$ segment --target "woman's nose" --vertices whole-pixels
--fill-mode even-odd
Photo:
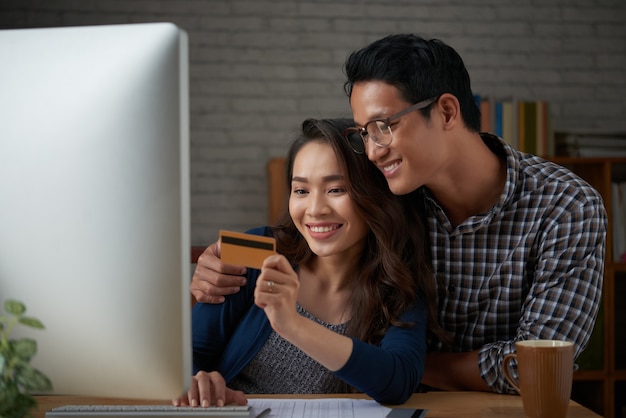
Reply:
[[[325,214],[329,212],[329,206],[324,193],[312,193],[311,198],[309,201],[309,204],[307,208],[307,212],[309,215],[316,216],[321,214]]]

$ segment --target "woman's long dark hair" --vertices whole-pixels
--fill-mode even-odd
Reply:
[[[292,144],[288,153],[286,167],[287,190],[291,191],[291,182],[295,157],[304,145],[313,141],[328,143],[333,149],[343,170],[348,190],[357,210],[364,219],[369,228],[363,253],[352,273],[350,307],[352,313],[358,313],[358,320],[351,320],[346,331],[349,335],[372,344],[378,344],[390,325],[409,326],[397,320],[419,297],[427,308],[429,331],[442,338],[443,332],[437,321],[436,283],[432,272],[430,251],[422,207],[422,199],[417,191],[400,197],[392,194],[382,173],[363,155],[356,155],[342,135],[344,129],[355,126],[351,119],[306,119],[302,125],[302,132]],[[304,238],[297,229],[286,210],[274,228],[278,251],[296,265],[305,265],[315,256]]]

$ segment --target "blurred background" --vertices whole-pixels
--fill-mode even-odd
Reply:
[[[626,0],[613,0],[291,0],[0,0],[0,29],[171,21],[188,32],[190,45],[190,80],[192,196],[192,245],[206,245],[216,240],[218,229],[242,230],[268,222],[266,162],[273,156],[283,156],[304,117],[351,117],[348,100],[343,91],[345,57],[351,52],[386,34],[408,32],[441,39],[456,49],[464,59],[472,80],[474,93],[485,97],[548,101],[554,130],[564,132],[609,133],[626,132]]]

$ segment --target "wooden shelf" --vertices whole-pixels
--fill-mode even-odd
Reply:
[[[548,159],[568,168],[588,182],[599,191],[603,198],[608,217],[608,222],[602,309],[602,321],[598,321],[594,334],[601,333],[598,337],[602,340],[601,353],[595,353],[602,358],[602,368],[592,370],[579,370],[574,375],[574,384],[572,396],[575,400],[607,418],[626,418],[622,413],[626,388],[626,349],[623,338],[620,334],[622,325],[626,323],[626,309],[623,308],[623,294],[626,287],[626,263],[614,262],[612,246],[613,239],[611,181],[626,181],[626,157],[589,158],[575,157],[554,157]]]
[[[568,164],[583,164],[587,165],[594,164],[626,164],[626,157],[581,157],[559,156],[555,156],[548,159],[561,165]]]
[[[574,373],[574,381],[592,381],[601,380],[605,379],[606,374],[604,370],[579,370]]]
[[[626,272],[626,263],[612,263],[612,267],[614,271],[619,272]]]

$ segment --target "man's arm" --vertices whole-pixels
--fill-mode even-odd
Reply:
[[[476,390],[512,393],[512,389],[503,377],[502,362],[505,355],[515,351],[515,341],[537,338],[567,340],[575,343],[577,356],[584,348],[593,329],[601,295],[606,227],[606,217],[603,207],[597,202],[581,206],[570,212],[565,212],[546,234],[538,251],[531,288],[523,304],[514,338],[507,341],[497,341],[487,344],[472,352],[430,352],[427,356],[424,378],[422,382],[426,385],[446,390]]]
[[[422,383],[429,386],[443,390],[460,391],[494,391],[482,379],[478,365],[478,351],[471,352],[431,352],[427,353],[425,365],[424,375],[422,379]]]
[[[190,292],[198,302],[207,303],[221,303],[225,300],[224,296],[236,293],[246,284],[246,279],[242,275],[246,274],[246,268],[242,266],[238,266],[223,264],[220,259],[220,251],[219,240],[206,248],[204,252],[199,256],[190,286]]]
[[[602,290],[606,236],[606,213],[600,200],[589,199],[581,205],[569,209],[566,205],[556,207],[549,227],[545,232],[537,251],[537,258],[534,264],[534,273],[528,294],[523,304],[518,327],[514,339],[510,341],[498,341],[482,346],[478,352],[478,368],[483,379],[494,391],[502,393],[512,393],[513,390],[504,377],[502,370],[502,362],[505,355],[515,351],[515,342],[520,340],[537,339],[550,339],[570,341],[575,345],[575,359],[586,346],[594,327],[596,317],[599,309]]]

